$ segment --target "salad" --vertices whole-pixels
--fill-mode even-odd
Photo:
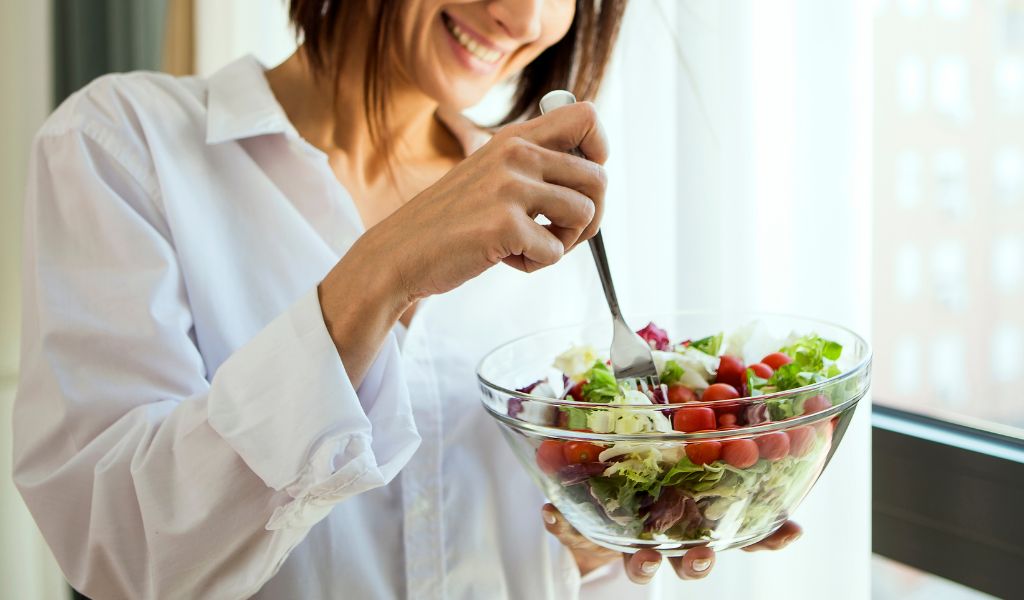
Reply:
[[[618,536],[659,542],[754,538],[771,532],[808,491],[825,463],[839,415],[811,424],[746,435],[739,429],[825,411],[846,399],[841,388],[780,395],[757,401],[757,397],[804,387],[839,375],[842,345],[813,334],[791,337],[766,345],[772,351],[749,357],[753,324],[726,338],[722,333],[672,344],[666,331],[651,323],[637,333],[650,344],[662,386],[648,393],[625,389],[616,382],[608,362],[591,346],[574,346],[555,358],[554,367],[562,377],[550,376],[518,390],[522,393],[575,400],[576,405],[536,408],[516,397],[508,402],[508,416],[579,432],[632,435],[629,441],[605,442],[576,439],[536,439],[531,447],[548,495],[573,521],[587,521]],[[643,433],[717,432],[722,435],[691,442],[643,440]]]

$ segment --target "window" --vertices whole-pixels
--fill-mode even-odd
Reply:
[[[1016,570],[1024,561],[1024,529],[1017,513],[1024,499],[1024,270],[1024,3],[1020,0],[902,0],[879,3],[875,21],[873,340],[874,345],[873,550],[905,566],[880,559],[875,563],[876,593],[885,597],[978,597],[974,592],[915,574],[906,565],[1002,598],[1020,594]]]

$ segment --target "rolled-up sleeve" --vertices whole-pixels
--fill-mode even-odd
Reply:
[[[43,131],[35,145],[26,200],[21,381],[14,411],[14,480],[71,584],[89,596],[108,598],[236,598],[252,596],[276,572],[291,551],[336,502],[391,482],[419,445],[395,338],[389,336],[359,389],[354,389],[324,324],[314,286],[224,361],[210,378],[196,339],[188,298],[167,226],[162,221],[156,188],[136,150],[119,144],[116,134],[88,123]]]
[[[290,310],[273,321],[254,341],[239,350],[222,365],[213,380],[208,403],[210,425],[270,488],[287,491],[295,500],[275,510],[267,528],[308,527],[323,517],[333,504],[349,496],[388,483],[408,460],[420,441],[414,425],[395,340],[390,335],[357,393],[351,384],[323,322],[316,288],[304,295]],[[294,408],[282,410],[282,399],[297,399]],[[291,440],[275,445],[267,440]]]

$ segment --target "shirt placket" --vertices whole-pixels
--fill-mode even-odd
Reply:
[[[404,520],[403,525],[407,597],[411,599],[439,599],[444,597],[444,560],[441,468],[442,432],[440,394],[429,346],[419,332],[415,318],[405,340],[404,357],[415,422],[422,440],[420,448],[401,472],[402,499]]]

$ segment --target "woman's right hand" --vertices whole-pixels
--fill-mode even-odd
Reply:
[[[607,156],[607,143],[592,104],[583,102],[535,119],[502,128],[489,142],[384,221],[366,233],[365,245],[372,248],[365,258],[380,263],[382,269],[392,269],[403,293],[413,300],[452,290],[501,261],[527,273],[554,264],[570,249],[593,236],[599,228],[607,180],[602,166]],[[542,213],[552,224],[542,227],[533,219]],[[566,153],[577,146],[589,160]]]
[[[452,290],[500,262],[529,273],[557,262],[564,253],[593,236],[599,228],[607,180],[602,165],[608,156],[607,142],[592,103],[580,103],[562,107],[538,118],[504,127],[485,145],[438,181],[361,236],[319,287],[324,320],[354,384],[361,380],[385,335],[402,313],[418,299]],[[578,146],[586,159],[566,153]],[[542,226],[534,219],[543,214],[551,224]]]

